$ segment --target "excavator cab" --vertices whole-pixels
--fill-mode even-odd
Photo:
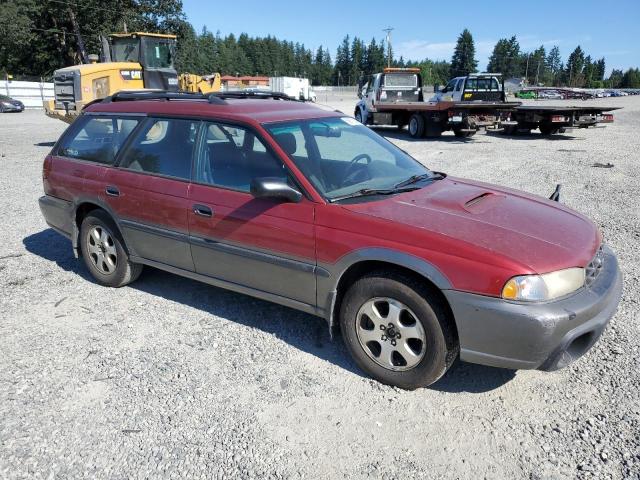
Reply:
[[[109,36],[108,48],[103,48],[104,62],[130,62],[138,64],[142,67],[142,73],[144,88],[178,91],[178,78],[174,63],[176,47],[176,35],[135,32],[127,33],[113,34]]]

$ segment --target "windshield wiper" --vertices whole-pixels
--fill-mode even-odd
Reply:
[[[413,175],[407,179],[395,185],[394,188],[399,188],[414,184],[420,181],[425,179],[440,180],[446,177],[446,174],[439,172],[427,172],[429,173],[419,174]]]
[[[343,200],[352,198],[368,196],[377,195],[388,195],[412,191],[418,189],[418,187],[402,188],[397,188],[395,187],[391,189],[378,189],[364,188],[352,193],[339,196],[330,199],[328,200],[332,203]]]

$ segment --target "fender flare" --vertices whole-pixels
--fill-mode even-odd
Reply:
[[[79,258],[80,254],[80,248],[79,244],[80,238],[80,227],[76,222],[77,213],[80,206],[84,204],[91,204],[107,212],[108,214],[116,225],[125,242],[125,247],[131,254],[125,234],[116,214],[108,204],[99,198],[86,196],[81,196],[74,199],[71,210],[71,217],[72,229],[71,236],[72,246],[75,258]]]
[[[324,306],[325,318],[329,322],[330,329],[334,324],[334,310],[338,292],[337,288],[345,273],[356,264],[369,261],[378,261],[402,267],[412,271],[430,281],[440,290],[447,290],[452,288],[452,284],[443,272],[430,262],[414,255],[386,248],[376,247],[355,250],[342,257],[335,263],[330,265],[324,264],[318,264],[320,268],[329,274],[317,276],[317,284],[318,306]]]

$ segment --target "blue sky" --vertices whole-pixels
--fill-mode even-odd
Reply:
[[[379,40],[386,34],[381,30],[388,26],[394,27],[392,42],[395,55],[416,60],[424,58],[450,59],[458,35],[466,26],[473,34],[480,69],[484,69],[496,40],[516,34],[523,50],[532,50],[541,44],[548,48],[558,44],[564,60],[578,44],[594,58],[606,57],[608,73],[613,68],[640,67],[640,47],[637,42],[640,31],[640,0],[594,1],[531,0],[522,2],[489,0],[467,2],[375,0],[355,2],[329,0],[321,1],[267,1],[243,0],[235,2],[221,2],[197,0],[182,0],[188,19],[199,32],[203,26],[214,32],[219,31],[222,35],[245,32],[252,36],[274,35],[278,38],[304,43],[307,48],[329,47],[332,57],[345,34],[355,35],[368,41],[374,36]]]

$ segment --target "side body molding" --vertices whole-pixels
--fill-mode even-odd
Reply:
[[[385,248],[371,247],[356,250],[342,257],[334,264],[318,262],[319,267],[329,272],[328,276],[317,276],[317,305],[325,314],[325,318],[332,328],[334,324],[334,308],[337,296],[337,289],[342,276],[353,266],[361,262],[372,261],[384,262],[406,268],[413,271],[429,280],[442,290],[452,289],[451,284],[447,277],[435,266],[426,260],[413,255]]]

